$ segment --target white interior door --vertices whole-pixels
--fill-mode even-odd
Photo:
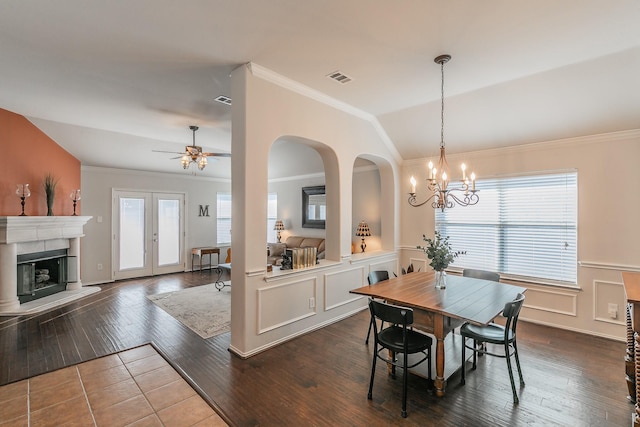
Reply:
[[[113,205],[113,275],[115,280],[184,271],[184,217],[185,195],[178,193],[157,193],[114,190]]]

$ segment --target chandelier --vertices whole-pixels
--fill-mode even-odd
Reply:
[[[436,168],[430,160],[428,166],[430,175],[426,178],[429,198],[419,203],[416,196],[416,180],[413,175],[410,180],[411,186],[408,202],[412,207],[418,207],[423,205],[430,201],[433,208],[439,208],[443,211],[447,208],[453,208],[456,204],[462,206],[468,206],[475,205],[479,200],[475,186],[475,174],[473,173],[467,176],[465,163],[461,164],[462,178],[457,186],[454,187],[450,180],[451,176],[448,163],[446,159],[444,137],[444,64],[451,59],[451,55],[440,55],[433,60],[441,66],[441,130],[440,157]]]

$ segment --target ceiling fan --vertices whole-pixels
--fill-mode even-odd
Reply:
[[[188,127],[193,133],[193,141],[192,145],[187,145],[184,152],[176,152],[153,150],[154,152],[171,153],[179,154],[180,156],[173,159],[181,159],[181,164],[184,169],[188,169],[191,164],[196,163],[199,170],[203,170],[206,166],[208,162],[206,157],[231,157],[231,153],[221,153],[203,152],[201,146],[195,146],[195,133],[199,128],[198,126],[192,125]]]

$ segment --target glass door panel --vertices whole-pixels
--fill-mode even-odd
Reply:
[[[119,270],[124,270],[136,268],[143,268],[145,265],[145,198],[123,198],[120,198],[119,208],[120,212],[119,231]]]
[[[114,237],[113,271],[115,280],[184,271],[184,194],[172,194],[144,192],[133,192],[114,190],[113,223]]]
[[[155,211],[153,217],[154,222],[153,227],[153,248],[154,252],[153,261],[153,274],[162,274],[180,271],[184,271],[184,204],[184,194],[153,193],[153,203]]]

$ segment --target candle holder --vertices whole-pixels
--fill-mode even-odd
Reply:
[[[17,186],[16,195],[20,198],[21,202],[21,212],[20,216],[27,216],[24,211],[25,205],[25,199],[29,197],[30,197],[31,193],[29,188],[29,184],[17,184]]]
[[[73,212],[72,216],[77,216],[76,211],[76,209],[77,201],[81,199],[81,193],[80,189],[79,189],[72,191],[70,194],[70,198],[72,199],[73,203]]]

